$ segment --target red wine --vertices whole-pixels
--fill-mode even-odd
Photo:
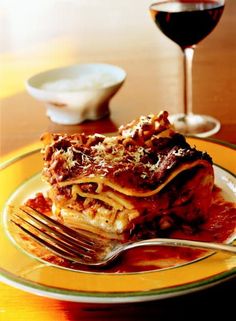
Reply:
[[[202,1],[196,2],[190,0],[185,2],[178,1],[168,2],[164,1],[151,6],[150,10],[156,24],[164,34],[176,43],[183,49],[195,45],[209,34],[217,24],[224,10],[224,5],[219,1],[208,1],[206,2]]]

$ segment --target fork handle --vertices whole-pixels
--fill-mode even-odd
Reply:
[[[126,246],[126,249],[136,248],[137,247],[143,246],[160,245],[164,246],[185,247],[190,247],[194,248],[203,249],[213,250],[227,252],[236,254],[236,246],[219,243],[207,242],[197,241],[187,240],[177,239],[157,238],[153,238],[155,239],[144,240],[132,243],[128,243]]]

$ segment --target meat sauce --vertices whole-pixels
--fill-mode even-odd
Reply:
[[[47,255],[44,259],[51,263],[69,268],[80,270],[113,273],[118,273],[141,272],[166,268],[193,261],[201,258],[209,252],[205,250],[180,247],[162,246],[151,246],[147,247],[133,249],[126,252],[117,260],[111,265],[106,268],[99,269],[89,268],[76,264],[70,262],[51,254]],[[174,238],[180,238],[203,241],[224,242],[236,232],[236,204],[224,200],[220,189],[214,186],[213,195],[213,202],[209,209],[209,214],[207,220],[199,226],[197,230],[193,231],[194,230],[188,226],[184,226],[181,230],[174,231],[168,236]],[[28,205],[50,216],[51,201],[39,193],[35,198],[27,201],[27,205]]]

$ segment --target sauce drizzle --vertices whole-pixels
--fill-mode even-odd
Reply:
[[[47,261],[53,264],[77,270],[107,273],[130,273],[157,270],[187,263],[204,257],[209,253],[207,250],[195,249],[182,247],[160,246],[151,246],[147,247],[133,249],[126,252],[117,260],[107,267],[102,269],[89,268],[79,264],[70,262],[64,259],[60,258],[48,253],[43,255],[43,260]],[[198,227],[196,231],[195,231],[187,226],[182,228],[181,230],[177,230],[170,233],[169,237],[212,242],[227,242],[236,232],[236,203],[225,201],[221,193],[221,189],[215,186],[213,190],[213,200],[209,210],[208,219]],[[28,205],[50,216],[51,203],[48,198],[44,198],[43,194],[38,193],[35,198],[27,201],[27,205]],[[34,255],[42,257],[38,252],[38,244],[34,251]]]

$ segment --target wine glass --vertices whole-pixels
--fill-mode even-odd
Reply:
[[[220,122],[211,116],[194,114],[192,108],[192,63],[195,46],[212,31],[219,21],[224,9],[225,0],[158,0],[149,7],[152,16],[158,28],[169,38],[179,45],[182,50],[184,59],[184,112],[180,114],[176,114],[170,115],[170,120],[178,131],[186,135],[194,135],[200,137],[206,137],[214,134],[220,130]]]

